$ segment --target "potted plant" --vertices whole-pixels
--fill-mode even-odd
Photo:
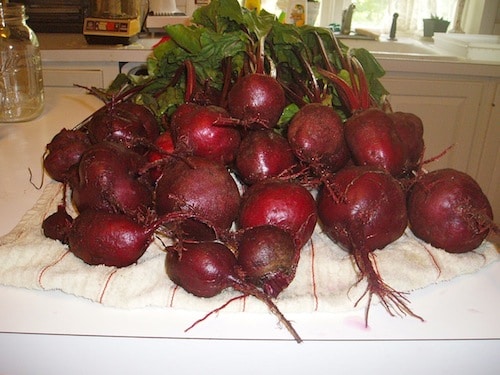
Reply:
[[[423,20],[424,26],[424,37],[431,37],[433,36],[435,32],[446,32],[450,23],[449,21],[443,19],[443,17],[439,17],[436,15],[432,15],[431,13],[431,18],[425,19]]]

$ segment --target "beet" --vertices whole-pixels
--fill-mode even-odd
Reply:
[[[259,73],[251,73],[243,76],[239,78],[229,92],[227,105],[230,115],[241,120],[246,127],[254,129],[262,128],[266,128],[270,129],[275,127],[285,107],[286,103],[285,93],[279,82],[274,78],[268,75]]]
[[[246,295],[252,295],[266,304],[272,313],[276,315],[281,322],[298,342],[302,341],[290,322],[286,319],[273,302],[269,296],[253,285],[239,277],[236,267],[236,258],[232,251],[221,242],[183,242],[181,248],[177,245],[166,247],[167,254],[165,262],[166,273],[173,282],[195,296],[208,298],[216,295],[230,287]]]
[[[238,175],[244,183],[249,185],[268,178],[275,177],[288,170],[291,170],[297,161],[286,138],[273,130],[267,129],[250,131],[243,138],[236,156],[235,167]]]
[[[378,168],[353,166],[344,168],[333,176],[320,190],[317,197],[318,215],[323,231],[334,241],[351,253],[360,274],[360,278],[365,278],[367,282],[367,288],[358,300],[355,305],[367,294],[368,300],[365,315],[365,321],[368,326],[368,316],[373,294],[378,296],[382,305],[392,315],[399,313],[407,314],[421,319],[407,307],[404,295],[387,285],[378,274],[375,257],[372,253],[374,250],[383,248],[400,237],[407,226],[407,216],[405,195],[398,181],[386,171]]]
[[[159,134],[159,125],[157,120],[153,113],[146,107],[142,105],[127,101],[115,103],[110,103],[94,113],[93,117],[87,125],[88,133],[90,138],[93,143],[97,143],[107,141],[119,143],[128,148],[134,149],[141,152],[145,152],[144,142],[152,143]]]
[[[487,198],[475,180],[470,176],[460,171],[448,168],[437,170],[421,175],[412,186],[408,194],[408,212],[410,228],[417,237],[434,246],[452,253],[462,253],[470,251],[478,247],[494,227],[492,208]]]
[[[156,211],[160,215],[176,211],[192,214],[193,219],[188,219],[182,226],[182,236],[186,238],[193,238],[199,240],[213,239],[214,233],[222,233],[229,230],[238,213],[240,198],[238,187],[227,169],[220,163],[196,156],[191,156],[184,159],[176,160],[165,169],[157,184],[156,191]]]
[[[46,147],[48,154],[45,155],[43,165],[50,177],[59,182],[65,182],[69,179],[70,169],[78,164],[82,155],[90,146],[90,140],[85,132],[77,130],[71,130],[63,129],[58,133],[57,133]]]
[[[289,233],[278,227],[269,225],[265,225],[247,229],[241,235],[238,240],[238,249],[237,262],[244,274],[246,279],[256,286],[260,287],[269,295],[276,298],[290,283],[293,280],[300,255],[300,249],[297,249],[292,238]]]
[[[121,212],[135,217],[138,213],[144,213],[153,207],[152,190],[149,179],[143,182],[139,178],[139,171],[146,164],[146,159],[134,152],[116,143],[108,142],[101,142],[92,146],[83,154],[78,167],[78,180],[72,183],[72,199],[80,213],[89,208],[114,212]]]
[[[298,159],[313,167],[319,175],[323,171],[335,172],[346,165],[350,157],[349,152],[344,136],[344,128],[342,120],[332,107],[326,106],[319,103],[310,103],[302,107],[291,120],[287,133],[288,140],[292,148]]]
[[[249,228],[264,225],[274,225],[288,232],[294,240],[295,244],[300,250],[310,238],[313,232],[317,221],[316,206],[314,199],[309,191],[304,187],[297,183],[289,181],[277,179],[269,179],[257,183],[249,187],[243,196],[237,223],[240,228]]]
[[[350,117],[345,123],[345,137],[352,157],[356,165],[365,165],[383,168],[388,171],[391,175],[396,176],[402,175],[407,164],[408,156],[408,151],[406,146],[396,131],[392,120],[386,113],[379,109],[375,108],[372,108],[359,112]]]
[[[91,210],[86,210],[79,215],[75,219],[68,235],[69,250],[76,256],[85,262],[92,265],[102,264],[107,266],[124,267],[128,266],[134,263],[142,256],[153,239],[154,229],[142,226],[131,218],[123,214]]]
[[[231,277],[236,278],[235,270],[236,262],[236,258],[232,252],[222,243],[208,241],[210,242],[183,243],[183,248],[180,254],[174,246],[167,247],[166,263],[166,272],[170,279],[176,284],[195,296],[207,298],[217,295],[225,289],[232,285]]]
[[[407,226],[407,217],[405,196],[398,182],[385,171],[372,167],[351,166],[343,169],[333,176],[328,182],[328,186],[321,188],[317,198],[318,214],[324,230],[326,234],[350,252],[354,249],[351,226],[353,222],[358,222],[362,227],[367,247],[372,250],[381,249],[401,236]],[[335,197],[330,193],[335,192]]]
[[[422,121],[416,114],[405,112],[392,112],[387,114],[392,119],[395,131],[406,146],[407,150],[407,164],[405,167],[405,172],[409,172],[417,170],[423,158],[425,146],[423,136],[424,130]]]
[[[64,205],[60,204],[57,209],[57,211],[53,213],[43,220],[42,227],[43,232],[46,237],[51,239],[58,240],[64,244],[67,244],[68,240],[68,235],[73,223],[73,218],[68,214]]]
[[[224,125],[217,125],[217,122],[228,118],[229,114],[224,108],[216,106],[204,106],[192,103],[187,103],[179,106],[171,121],[171,130],[174,137],[175,147],[178,152],[191,154],[209,159],[227,165],[233,162],[241,140],[240,132],[235,127]]]

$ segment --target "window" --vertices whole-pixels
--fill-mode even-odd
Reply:
[[[390,29],[394,13],[398,13],[398,32],[402,32],[410,34],[420,33],[423,28],[423,18],[429,18],[433,15],[447,19],[453,25],[458,0],[355,0],[351,1],[345,0],[321,0],[322,4],[320,22],[320,26],[327,26],[331,23],[341,23],[342,10],[347,8],[350,3],[356,4],[356,8],[353,15],[352,24],[353,28],[360,27],[368,28],[377,30],[383,33],[388,33]]]
[[[321,2],[320,15],[317,19],[316,25],[327,26],[333,23],[341,24],[342,11],[348,7],[350,3],[354,3],[356,6],[353,17],[352,24],[353,28],[360,27],[374,29],[383,33],[388,33],[390,29],[394,13],[398,13],[398,32],[410,34],[422,33],[423,25],[423,19],[436,15],[450,21],[450,29],[452,28],[458,1],[460,0],[347,0],[318,0]],[[279,16],[280,13],[287,10],[289,0],[261,0],[262,8]]]

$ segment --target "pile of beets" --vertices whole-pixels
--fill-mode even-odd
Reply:
[[[290,100],[286,90],[277,78],[261,72],[248,73],[236,79],[222,105],[196,100],[201,95],[187,94],[185,103],[178,106],[171,117],[159,119],[148,108],[133,101],[133,97],[111,100],[93,114],[85,124],[71,130],[62,129],[48,144],[43,166],[53,179],[64,184],[78,215],[74,218],[67,213],[68,200],[63,197],[57,211],[44,220],[43,229],[46,236],[64,242],[73,254],[89,264],[126,267],[138,261],[157,235],[173,240],[165,249],[165,270],[171,280],[195,296],[212,297],[228,287],[263,300],[299,342],[301,338],[272,301],[293,281],[302,248],[309,240],[316,225],[334,242],[351,254],[360,276],[368,285],[365,294],[370,302],[374,294],[390,314],[405,314],[420,318],[408,308],[406,297],[383,282],[374,265],[373,252],[398,239],[408,226],[418,238],[448,252],[463,253],[477,248],[495,226],[490,205],[477,183],[467,175],[451,168],[426,173],[423,169],[424,142],[422,121],[413,114],[382,110],[371,102],[359,70],[360,86],[355,92],[339,84],[338,90],[351,114],[344,121],[334,108],[315,101],[302,104],[285,128],[277,129],[277,123]],[[325,77],[338,84],[332,72],[322,71]]]

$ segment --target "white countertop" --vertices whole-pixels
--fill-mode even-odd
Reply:
[[[104,45],[88,44],[82,34],[39,34],[38,38],[40,43],[42,59],[48,62],[144,62],[151,53],[153,46],[160,41],[161,37],[150,37],[146,36],[129,45]],[[444,75],[450,75],[500,78],[500,64],[489,62],[480,62],[467,60],[448,55],[422,56],[400,53],[383,53],[373,52],[375,57],[387,71],[406,73],[420,73]],[[408,43],[409,37],[399,42],[390,43]],[[380,42],[382,51],[386,42]],[[427,44],[432,46],[432,42]],[[348,40],[344,43],[349,44]]]
[[[172,373],[196,373],[217,366],[217,374],[228,374],[237,371],[242,374],[254,373],[260,369],[296,374],[313,369],[320,373],[337,369],[341,373],[362,374],[369,369],[384,370],[385,374],[401,373],[418,374],[425,372],[463,374],[476,373],[491,374],[500,372],[500,325],[497,320],[500,309],[500,261],[476,273],[410,293],[411,308],[426,319],[424,323],[409,317],[391,317],[379,306],[372,306],[369,330],[363,326],[363,310],[334,314],[292,314],[288,316],[306,342],[299,345],[290,339],[288,332],[278,326],[272,314],[218,313],[185,334],[184,329],[201,317],[199,313],[158,309],[122,310],[107,308],[83,299],[57,292],[41,292],[2,286],[0,290],[0,348],[0,373],[70,373],[146,373],[167,372],[169,368],[177,369]],[[47,88],[45,110],[41,117],[29,123],[0,124],[0,167],[3,176],[0,180],[0,235],[7,234],[42,193],[31,184],[29,170],[33,174],[32,182],[39,186],[41,179],[41,159],[45,146],[62,127],[71,128],[101,105],[97,99],[76,88]]]
[[[42,58],[43,61],[67,62],[104,62],[108,61],[119,62],[145,62],[148,56],[151,54],[152,48],[162,38],[150,38],[140,39],[136,42],[129,45],[100,45],[87,43],[83,34],[63,34],[55,33],[53,34],[38,34]]]

